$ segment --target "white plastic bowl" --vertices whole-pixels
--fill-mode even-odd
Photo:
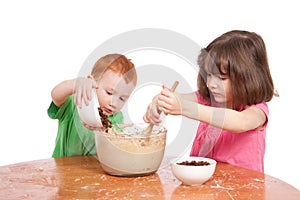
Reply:
[[[215,160],[207,158],[201,157],[195,157],[189,156],[191,157],[186,157],[174,160],[171,164],[171,168],[174,176],[179,180],[185,185],[193,185],[191,186],[201,185],[207,181],[211,178],[215,171],[216,163],[217,163]],[[195,166],[183,165],[177,164],[182,162],[184,161],[189,161],[187,162],[196,161],[205,161],[210,163],[209,165],[201,166]]]
[[[99,104],[95,89],[91,90],[92,98],[88,105],[85,104],[84,100],[82,100],[82,106],[81,108],[77,107],[78,113],[81,120],[87,124],[94,127],[100,127],[101,125],[101,121],[98,109],[99,105]]]

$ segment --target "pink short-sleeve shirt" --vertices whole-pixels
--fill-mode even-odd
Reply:
[[[234,133],[216,128],[204,123],[200,122],[195,139],[194,140],[190,155],[193,156],[201,156],[211,158],[221,162],[229,163],[230,164],[247,168],[262,172],[264,172],[264,163],[265,145],[266,127],[268,122],[268,118],[269,112],[267,104],[264,102],[249,106],[250,107],[256,107],[262,110],[265,114],[267,118],[266,122],[263,127],[258,130],[251,130],[246,132],[240,133]],[[197,91],[196,93],[199,104],[205,104],[203,99]]]

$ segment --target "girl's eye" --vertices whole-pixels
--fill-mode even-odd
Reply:
[[[209,77],[213,75],[211,73],[207,73],[208,78]]]
[[[219,76],[218,78],[223,81],[227,79],[227,77],[225,77]]]
[[[228,75],[219,75],[218,78],[223,81],[228,79],[229,78]]]

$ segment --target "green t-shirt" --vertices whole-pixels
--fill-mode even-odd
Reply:
[[[52,101],[48,109],[48,116],[53,119],[58,119],[58,130],[56,139],[55,148],[52,157],[59,157],[68,156],[83,155],[96,154],[96,150],[94,138],[94,132],[84,127],[79,117],[76,105],[74,103],[74,99],[73,95],[68,97],[64,104],[60,107],[56,106]],[[113,124],[123,124],[123,116],[121,112],[117,112],[109,117]]]

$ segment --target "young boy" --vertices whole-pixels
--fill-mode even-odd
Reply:
[[[81,107],[82,103],[88,104],[91,98],[91,90],[95,89],[99,101],[99,105],[104,113],[109,116],[109,120],[114,124],[123,123],[123,116],[120,110],[121,110],[135,87],[137,82],[137,74],[133,63],[123,55],[119,54],[108,54],[108,55],[101,57],[95,64],[92,70],[91,75],[86,78],[82,77],[63,81],[53,88],[51,93],[52,101],[48,109],[48,116],[53,119],[58,119],[59,122],[55,148],[52,157],[56,157],[82,155],[96,154],[96,150],[95,146],[93,128],[81,121],[78,115],[77,106]]]

